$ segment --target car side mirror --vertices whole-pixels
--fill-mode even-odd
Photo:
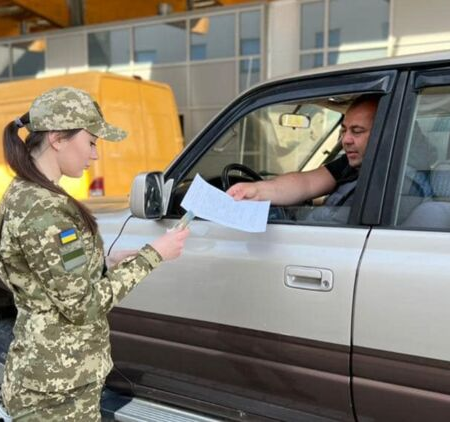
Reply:
[[[132,185],[130,199],[130,206],[131,212],[135,217],[147,219],[161,219],[165,211],[163,194],[164,188],[164,176],[162,172],[152,172],[150,173],[140,173],[135,178]]]

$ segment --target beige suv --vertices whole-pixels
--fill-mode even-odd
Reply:
[[[127,219],[129,211],[99,214],[98,221],[107,245],[115,249],[135,248],[167,231],[184,213],[179,203],[197,173],[221,190],[239,181],[266,178],[290,171],[309,169],[334,159],[339,153],[339,129],[345,111],[352,99],[364,93],[378,93],[381,99],[352,203],[330,211],[328,220],[310,221],[310,211],[323,205],[312,203],[271,209],[266,233],[248,234],[196,218],[191,224],[191,234],[182,258],[161,267],[135,289],[110,315],[115,370],[108,380],[109,389],[120,393],[107,395],[104,404],[126,420],[131,405],[156,406],[160,412],[198,421],[442,421],[450,421],[450,280],[450,54],[435,54],[330,68],[261,84],[242,95],[223,111],[196,137],[161,177],[156,173],[139,176],[132,194],[132,211],[137,218]]]

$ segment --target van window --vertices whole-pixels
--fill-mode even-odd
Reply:
[[[109,68],[115,66],[129,65],[130,61],[130,31],[127,29],[121,29],[119,30],[103,31],[91,33],[88,34],[88,59],[89,67],[104,67]]]
[[[398,190],[396,212],[395,225],[407,228],[450,229],[450,87],[435,87],[422,90],[418,97],[408,142],[407,157],[402,174],[401,183]]]

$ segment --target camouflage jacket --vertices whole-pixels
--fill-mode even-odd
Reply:
[[[98,234],[93,236],[85,226],[75,206],[63,196],[55,194],[39,186],[16,178],[12,182],[5,195],[0,210],[0,216],[3,220],[0,248],[5,283],[13,293],[18,313],[14,331],[15,338],[10,347],[7,359],[6,370],[11,379],[20,379],[26,388],[41,391],[59,391],[74,388],[104,378],[112,368],[110,353],[109,332],[106,314],[116,304],[161,261],[159,254],[148,245],[142,248],[136,257],[126,259],[103,274],[104,260],[102,240]]]

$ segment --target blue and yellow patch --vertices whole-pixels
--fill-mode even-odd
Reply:
[[[78,236],[75,228],[71,228],[60,232],[57,237],[61,245],[59,247],[59,251],[62,261],[63,267],[68,271],[70,271],[85,264],[87,260],[83,246],[83,242],[81,240]]]
[[[74,228],[72,228],[67,230],[66,230],[59,233],[59,237],[62,245],[63,244],[64,245],[72,242],[78,239],[76,232]]]

